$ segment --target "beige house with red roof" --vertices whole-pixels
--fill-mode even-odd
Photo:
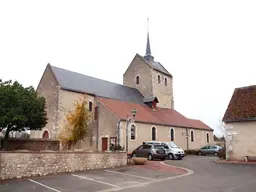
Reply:
[[[37,89],[38,94],[46,98],[46,107],[48,118],[48,124],[40,131],[32,131],[31,137],[57,139],[60,131],[66,124],[65,117],[68,111],[73,108],[73,103],[85,95],[87,96],[88,105],[88,109],[92,116],[90,127],[91,131],[85,142],[81,142],[77,147],[86,150],[94,150],[103,151],[108,150],[111,142],[126,147],[128,142],[128,153],[146,141],[154,140],[159,141],[175,141],[182,149],[196,149],[202,146],[213,142],[213,130],[204,123],[199,120],[189,119],[174,109],[173,86],[173,77],[163,66],[160,62],[157,62],[151,54],[149,35],[147,36],[146,56],[142,56],[137,53],[123,75],[123,85],[118,84],[53,66],[48,64],[41,79]],[[131,110],[136,110],[136,117],[132,118]]]
[[[243,160],[247,157],[249,157],[249,160],[256,157],[256,138],[255,134],[256,130],[256,85],[252,85],[254,86],[250,86],[238,88],[235,89],[230,101],[223,118],[223,122],[225,122],[227,128],[227,136],[226,140],[227,152],[227,158],[234,160]]]

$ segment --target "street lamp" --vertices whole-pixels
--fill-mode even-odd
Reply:
[[[127,117],[126,132],[126,151],[128,154],[128,141],[129,129],[131,121],[133,124],[134,122],[134,120],[137,112],[136,109],[130,110],[131,114],[132,112],[132,117],[128,116]]]

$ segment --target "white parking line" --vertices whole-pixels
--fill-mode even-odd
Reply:
[[[83,176],[78,175],[74,174],[70,174],[73,176],[84,179],[96,182],[107,185],[117,188],[120,188],[120,186],[119,186],[105,182],[97,180]]]
[[[154,181],[155,179],[150,178],[136,175],[124,173],[119,172],[115,171],[106,170],[104,171],[117,174],[124,175],[134,177],[140,178],[148,180],[150,180]]]
[[[27,179],[30,181],[37,184],[49,189],[56,192],[62,192],[58,190],[43,184],[31,179]]]
[[[132,188],[141,187],[145,187],[151,184],[160,182],[179,178],[186,176],[188,176],[194,174],[194,171],[193,170],[182,167],[174,166],[169,165],[163,162],[160,163],[166,166],[174,167],[186,170],[187,172],[187,173],[180,175],[169,177],[161,179],[159,179],[152,181],[145,182],[133,185],[132,185],[125,187],[121,187],[117,189],[118,188],[114,189],[109,189],[98,191],[99,192],[106,192],[119,191]]]

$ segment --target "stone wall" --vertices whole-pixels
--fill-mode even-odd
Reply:
[[[127,154],[124,152],[106,152],[102,153],[76,152],[0,152],[0,170],[1,168],[0,177],[2,180],[35,176],[39,176],[59,173],[80,171],[96,169],[107,168],[111,168],[123,166],[127,166],[127,159],[126,161]]]
[[[34,139],[14,139],[10,138],[7,142],[6,147],[5,145],[5,150],[9,151],[20,150],[29,150],[34,151],[51,150],[58,151],[60,147],[59,141],[55,140]]]

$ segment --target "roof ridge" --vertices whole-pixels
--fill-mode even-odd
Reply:
[[[88,75],[74,71],[69,70],[64,68],[58,67],[50,64],[51,67],[67,71],[73,73],[75,73],[79,75],[87,76],[87,77],[99,80],[104,81],[108,83],[110,83],[121,86],[128,88],[134,89],[138,90],[135,88],[127,86],[117,83],[107,80],[102,79]]]
[[[256,85],[250,85],[248,86],[237,87],[234,89],[245,89],[253,87],[256,88]]]

